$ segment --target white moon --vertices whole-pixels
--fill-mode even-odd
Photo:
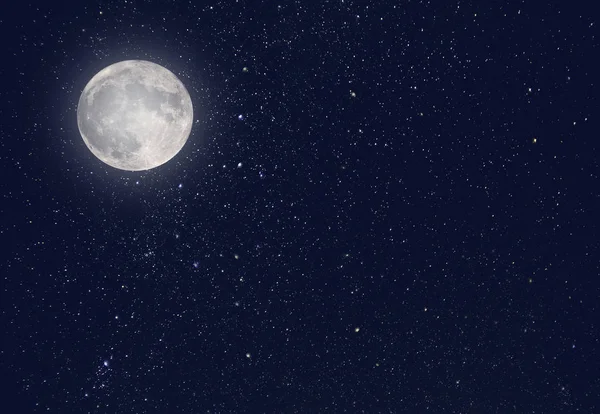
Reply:
[[[85,87],[80,97],[77,110],[78,127],[85,144],[96,157],[108,165],[122,170],[135,171],[147,170],[160,166],[174,157],[181,150],[188,138],[193,124],[193,109],[190,96],[183,84],[173,73],[161,66],[148,61],[136,60],[129,60],[116,63],[107,67],[94,76]]]

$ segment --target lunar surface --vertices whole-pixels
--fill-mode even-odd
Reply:
[[[97,158],[115,168],[131,171],[138,171],[152,169],[165,163],[174,157],[181,149],[188,139],[193,124],[193,109],[190,96],[183,84],[173,73],[161,66],[148,61],[136,60],[128,60],[111,65],[102,70],[91,79],[80,96],[77,111],[78,128],[86,145]]]

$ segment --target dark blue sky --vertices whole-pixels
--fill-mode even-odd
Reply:
[[[579,4],[530,2],[394,1],[129,1],[13,3],[0,16],[2,46],[0,123],[1,193],[0,216],[2,341],[0,363],[6,413],[427,413],[592,413],[600,411],[599,314],[598,167],[598,26],[596,15]],[[194,101],[195,124],[183,150],[167,164],[146,172],[120,171],[100,162],[86,147],[77,129],[76,110],[80,93],[94,74],[112,63],[139,58],[165,66],[182,80]]]

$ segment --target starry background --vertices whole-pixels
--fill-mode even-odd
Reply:
[[[5,413],[312,413],[316,412],[463,413],[596,413],[600,411],[598,236],[599,171],[597,58],[599,54],[595,14],[575,3],[436,1],[124,1],[12,3],[0,18],[4,61],[0,67],[1,246],[2,398]],[[121,172],[102,163],[86,148],[76,126],[76,104],[85,85],[101,68],[126,59],[146,59],[167,67],[183,81],[192,96],[196,120],[188,143],[170,163],[146,172]]]

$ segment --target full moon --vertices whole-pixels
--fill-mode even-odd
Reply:
[[[139,60],[129,60],[116,63],[105,68],[95,75],[85,87],[80,97],[77,110],[78,127],[85,144],[98,159],[115,168],[130,171],[148,170],[159,166],[169,161],[180,151],[188,139],[193,124],[193,109],[190,96],[183,84],[172,72],[155,63]]]

